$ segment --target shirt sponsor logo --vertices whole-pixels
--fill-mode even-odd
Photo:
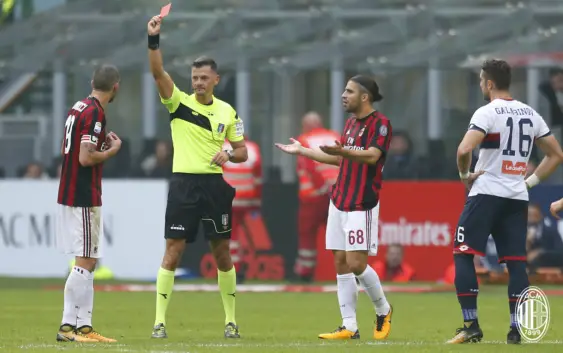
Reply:
[[[527,169],[527,164],[524,162],[514,162],[507,160],[503,160],[502,163],[502,168],[501,172],[504,174],[513,175],[520,175],[525,176]]]

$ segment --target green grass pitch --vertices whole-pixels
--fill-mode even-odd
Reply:
[[[47,284],[63,286],[65,280],[28,280],[0,279],[1,318],[0,323],[0,352],[62,352],[66,351],[87,352],[140,352],[161,353],[182,352],[197,353],[220,352],[430,352],[563,352],[563,297],[549,296],[551,308],[551,327],[541,343],[510,346],[505,344],[508,327],[508,307],[505,286],[482,287],[479,299],[480,322],[485,336],[482,343],[463,345],[445,345],[444,341],[452,337],[456,328],[461,324],[460,310],[454,293],[388,293],[388,298],[395,308],[392,331],[389,339],[382,343],[372,340],[372,329],[374,312],[366,295],[360,292],[358,308],[358,317],[362,338],[358,341],[334,342],[317,340],[318,333],[335,329],[341,322],[335,293],[237,293],[237,318],[242,337],[239,341],[223,339],[223,314],[219,293],[177,292],[173,294],[168,316],[168,340],[155,340],[150,338],[154,316],[155,294],[147,292],[99,292],[95,294],[94,325],[101,333],[119,340],[117,344],[80,345],[72,343],[56,343],[55,338],[62,312],[62,291],[48,291],[41,288]]]

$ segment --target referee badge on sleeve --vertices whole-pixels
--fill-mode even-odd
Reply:
[[[219,133],[223,133],[224,129],[225,129],[225,125],[221,123],[219,123],[217,128],[217,132]]]
[[[244,134],[244,125],[241,119],[239,119],[235,124],[235,130],[236,136],[243,136]]]

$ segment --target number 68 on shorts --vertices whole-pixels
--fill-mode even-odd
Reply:
[[[377,254],[378,246],[377,240],[378,232],[378,227],[379,205],[370,210],[355,211],[347,212],[338,210],[331,200],[329,210],[326,233],[326,250],[356,251],[368,251],[369,255],[373,256]]]

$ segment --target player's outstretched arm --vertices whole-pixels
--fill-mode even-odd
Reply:
[[[545,157],[532,175],[526,179],[526,183],[529,189],[549,177],[563,161],[563,152],[559,143],[555,137],[550,134],[550,135],[536,139],[536,144],[542,151],[545,155]]]
[[[343,149],[339,152],[342,157],[356,162],[365,164],[374,165],[378,162],[381,157],[383,153],[381,150],[375,147],[370,147],[366,150],[351,150]],[[324,148],[320,148],[326,153],[330,153],[325,146]],[[332,148],[331,146],[327,148]]]
[[[290,138],[291,144],[286,145],[278,143],[275,144],[275,146],[284,152],[289,154],[296,155],[300,155],[318,162],[331,165],[340,166],[341,158],[340,156],[333,155],[329,155],[321,151],[312,149],[305,147],[298,141],[292,138]]]
[[[109,149],[102,151],[97,151],[96,148],[97,144],[90,141],[81,142],[80,147],[79,158],[79,162],[82,166],[87,167],[93,166],[97,164],[105,162],[108,159],[116,155],[120,148],[122,143],[120,139],[116,134],[112,132],[107,136],[106,143],[109,144]]]
[[[172,97],[174,86],[174,82],[168,73],[164,70],[161,50],[159,48],[160,31],[162,19],[158,16],[154,16],[148,23],[148,45],[149,49],[148,53],[150,69],[157,85],[160,96],[164,99],[168,99]]]

